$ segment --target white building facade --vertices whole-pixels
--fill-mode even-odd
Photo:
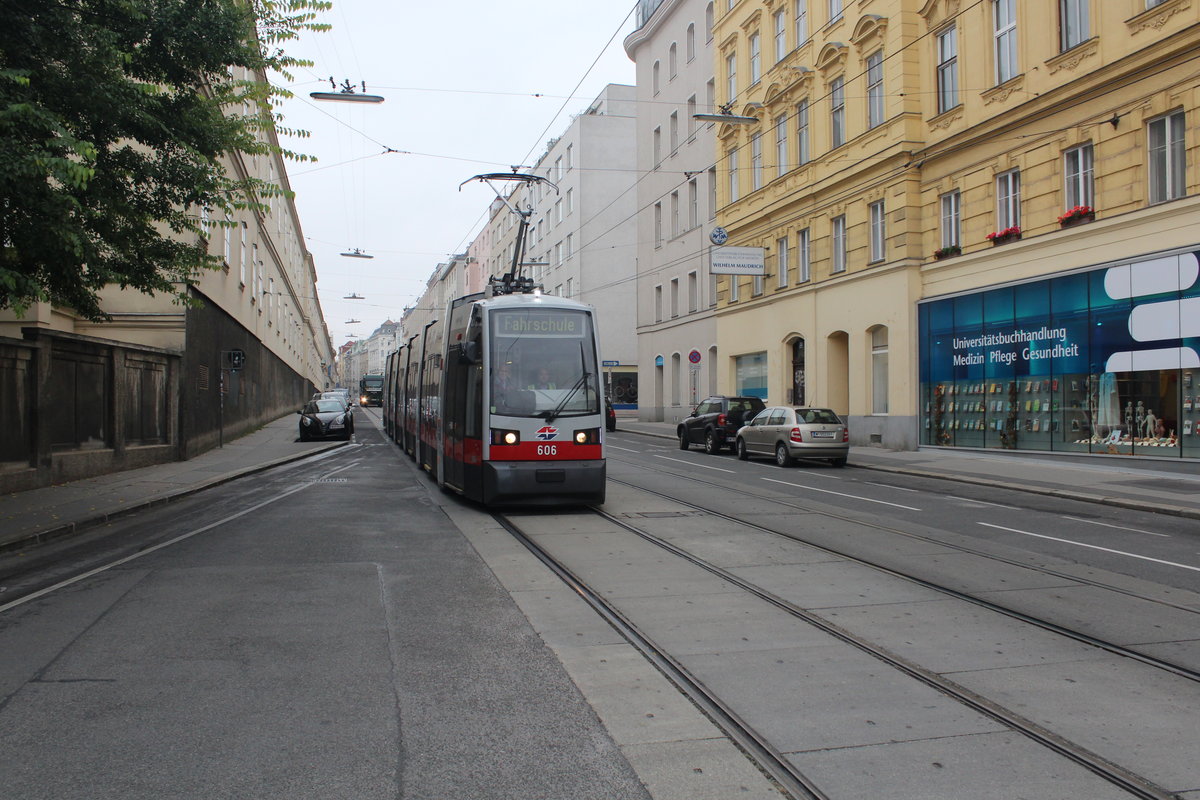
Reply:
[[[638,8],[638,28],[624,41],[625,51],[636,63],[637,134],[637,292],[636,301],[637,361],[644,367],[638,391],[639,420],[676,421],[689,414],[696,403],[717,391],[716,289],[709,268],[709,234],[716,223],[716,141],[712,123],[695,120],[695,114],[714,114],[713,3],[700,0],[642,0]]]

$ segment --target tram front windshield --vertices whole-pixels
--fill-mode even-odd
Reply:
[[[580,311],[559,309],[498,309],[492,313],[491,348],[491,412],[511,416],[538,417],[567,417],[600,413],[599,381],[590,315]]]

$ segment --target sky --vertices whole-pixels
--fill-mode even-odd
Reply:
[[[441,3],[388,0],[333,0],[334,7],[321,17],[334,27],[329,32],[308,34],[286,46],[287,53],[316,62],[277,82],[296,93],[280,107],[284,126],[309,131],[309,138],[282,138],[284,147],[318,158],[316,163],[289,162],[288,173],[307,247],[314,257],[322,309],[335,349],[355,335],[366,338],[386,319],[400,320],[404,307],[415,304],[437,264],[464,250],[486,222],[486,209],[496,195],[482,182],[459,185],[478,174],[534,164],[549,139],[561,135],[608,83],[634,84],[634,64],[624,52],[623,41],[634,28],[634,0],[590,2],[583,0],[463,0]],[[380,104],[325,102],[310,99],[310,91],[331,91],[330,77],[340,85],[346,80],[386,99]],[[370,255],[371,259],[340,256],[357,250]]]

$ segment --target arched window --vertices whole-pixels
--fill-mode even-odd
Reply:
[[[706,42],[711,42],[713,38],[713,30],[714,10],[713,3],[709,2],[706,7],[705,14],[705,28]]]
[[[660,61],[654,61],[652,68],[652,91],[656,96],[660,90]]]
[[[694,23],[689,23],[686,33],[685,46],[686,51],[685,53],[687,61],[690,62],[694,59],[696,54],[695,45],[695,27]]]
[[[677,75],[677,43],[672,42],[669,48],[668,63],[668,67],[669,79],[674,79]]]

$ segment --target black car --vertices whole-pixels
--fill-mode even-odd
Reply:
[[[617,428],[617,421],[614,407],[612,405],[611,401],[605,398],[606,431],[615,431]]]
[[[676,428],[680,449],[687,450],[691,444],[703,444],[706,452],[710,454],[718,454],[724,446],[734,446],[738,429],[766,407],[759,397],[743,396],[712,396],[703,401]]]
[[[353,412],[339,399],[328,398],[312,400],[297,412],[301,417],[299,424],[300,441],[331,437],[336,437],[349,440],[353,433]]]

